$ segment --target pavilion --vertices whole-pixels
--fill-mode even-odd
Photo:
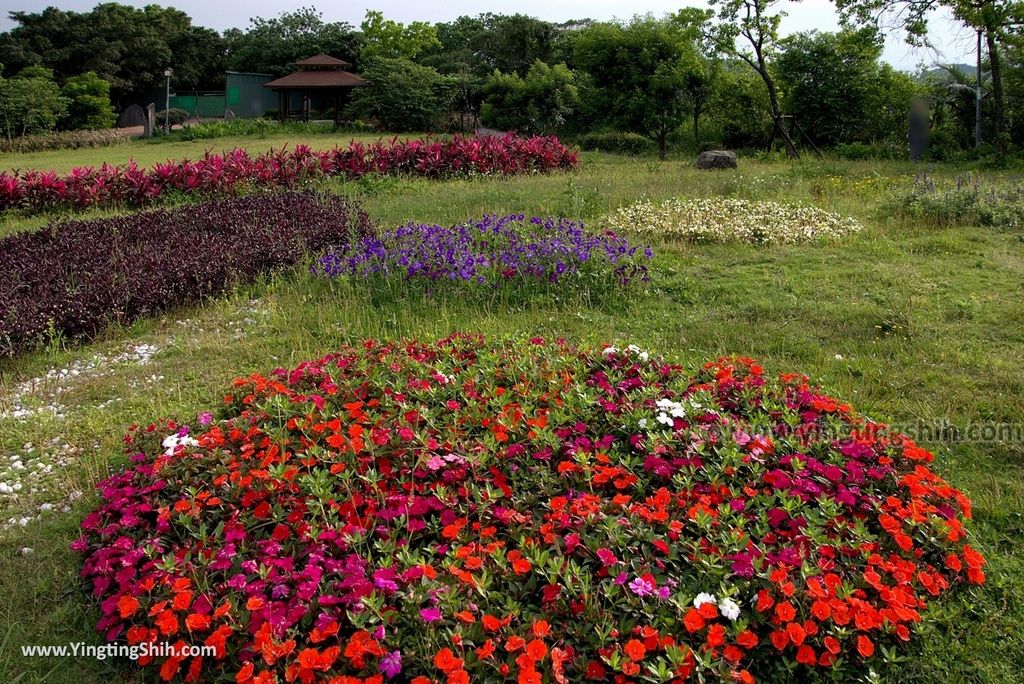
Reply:
[[[266,83],[263,86],[271,89],[278,94],[278,117],[279,121],[294,120],[308,121],[311,103],[314,99],[322,106],[329,104],[333,108],[335,125],[339,124],[341,109],[348,99],[352,88],[367,86],[368,82],[357,75],[344,70],[348,63],[325,54],[321,54],[296,62],[297,71]]]

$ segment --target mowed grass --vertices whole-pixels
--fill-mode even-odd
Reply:
[[[108,360],[67,380],[57,394],[38,382],[21,404],[60,403],[64,417],[39,414],[26,421],[0,418],[0,473],[11,455],[25,455],[25,445],[70,454],[38,493],[20,492],[16,500],[0,498],[0,522],[25,515],[33,520],[0,533],[0,681],[117,682],[147,680],[122,661],[23,659],[20,646],[31,644],[102,643],[93,628],[98,612],[85,601],[77,579],[78,558],[68,550],[79,521],[95,502],[94,483],[124,463],[120,438],[129,425],[169,416],[192,421],[197,413],[217,404],[234,376],[289,366],[367,337],[436,339],[460,330],[493,336],[526,335],[563,336],[583,344],[634,343],[694,366],[722,354],[754,355],[773,373],[804,372],[871,417],[900,424],[946,419],[954,423],[1024,424],[1024,246],[1019,232],[970,227],[944,229],[884,218],[878,210],[895,187],[906,187],[916,170],[910,165],[814,161],[764,164],[744,160],[740,172],[702,173],[682,161],[665,162],[586,154],[580,171],[565,175],[432,182],[400,179],[368,179],[354,183],[331,182],[331,190],[357,196],[384,226],[411,220],[449,223],[488,212],[559,214],[594,221],[606,211],[644,196],[733,196],[807,202],[859,218],[866,230],[841,244],[767,248],[738,245],[688,246],[658,243],[653,281],[631,293],[628,303],[609,306],[574,300],[508,307],[497,301],[467,302],[453,296],[383,298],[350,283],[324,281],[300,269],[209,303],[109,331],[89,346],[44,351],[0,364],[0,412],[9,409],[20,384],[101,355]],[[1018,543],[1024,533],[1024,444],[1012,441],[988,443],[927,443],[937,454],[937,471],[969,494],[975,503],[974,539],[990,561],[986,586],[964,592],[932,614],[942,626],[921,629],[899,663],[878,675],[894,682],[1016,682],[1024,665],[1024,555]],[[156,352],[145,365],[115,357],[142,344],[155,345]],[[68,501],[79,492],[68,513],[36,513],[39,503]],[[38,225],[19,219],[8,224],[10,231]],[[251,148],[267,147],[267,141],[248,141]]]
[[[150,140],[139,138],[112,146],[74,150],[51,150],[39,152],[22,152],[0,153],[0,171],[52,170],[63,173],[80,166],[99,166],[103,164],[123,164],[132,160],[144,167],[170,160],[195,159],[208,151],[218,153],[241,147],[249,149],[253,154],[296,144],[295,134],[272,132],[264,137],[230,136],[203,140],[157,139]],[[389,140],[394,136],[374,133],[356,133],[339,131],[313,134],[299,141],[314,149],[325,149],[337,146],[346,146],[352,141],[371,142],[382,139]],[[415,134],[403,134],[400,138],[421,137]]]

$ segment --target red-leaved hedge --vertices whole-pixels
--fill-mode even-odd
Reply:
[[[311,193],[283,193],[207,202],[171,210],[155,210],[132,215],[73,222],[59,222],[36,232],[27,232],[0,239],[0,357],[10,356],[38,345],[55,334],[68,339],[89,336],[111,321],[127,322],[152,312],[216,295],[237,284],[251,281],[264,274],[299,263],[308,253],[343,245],[347,240],[368,235],[372,225],[368,216],[349,200],[335,197],[321,198]]]
[[[76,168],[64,175],[51,171],[0,172],[0,212],[16,208],[28,211],[115,205],[141,206],[172,192],[222,194],[257,188],[292,188],[322,177],[358,178],[368,174],[409,175],[438,178],[472,174],[509,175],[570,169],[578,163],[577,153],[553,137],[519,137],[509,134],[502,137],[454,138],[447,140],[394,140],[369,144],[354,142],[347,147],[318,151],[302,145],[251,156],[244,148],[217,154],[208,153],[198,160],[169,161],[145,170],[132,162],[125,165]]]

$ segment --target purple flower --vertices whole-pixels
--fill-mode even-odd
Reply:
[[[402,656],[400,650],[395,650],[383,656],[379,664],[379,671],[384,674],[387,679],[392,679],[402,672]]]
[[[197,420],[200,426],[207,426],[213,422],[213,414],[209,412],[203,412],[198,415]]]

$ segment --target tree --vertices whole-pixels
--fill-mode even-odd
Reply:
[[[856,142],[876,142],[903,128],[908,106],[915,89],[911,78],[880,62],[883,44],[880,34],[872,28],[834,33],[809,32],[796,34],[783,40],[775,64],[776,77],[783,90],[786,111],[797,118],[818,144],[827,145]]]
[[[537,59],[546,63],[552,63],[552,51],[558,31],[555,24],[521,14],[509,15],[486,14],[482,16],[485,31],[478,34],[472,47],[478,53],[483,64],[491,71],[496,69],[504,73],[514,73],[525,75]]]
[[[990,72],[993,108],[993,132],[997,149],[1002,153],[1006,147],[1005,126],[1006,101],[1002,73],[1001,44],[1024,29],[1024,3],[1020,0],[834,0],[844,19],[875,26],[887,21],[891,27],[903,29],[909,44],[928,45],[929,18],[939,8],[947,9],[955,18],[976,31],[984,37]]]
[[[768,60],[779,47],[779,25],[784,14],[777,9],[785,0],[711,0],[711,4],[718,7],[718,22],[711,32],[711,38],[721,52],[738,58],[750,66],[761,78],[767,90],[771,115],[774,123],[773,135],[781,138],[790,157],[800,157],[795,145],[782,122],[782,111],[778,88],[769,67]]]
[[[403,59],[412,60],[424,51],[440,46],[436,28],[429,23],[418,21],[405,25],[395,21],[385,19],[383,13],[376,11],[367,11],[361,27],[363,41],[361,57],[365,62],[377,58]]]
[[[504,130],[513,130],[524,133],[553,133],[562,128],[578,104],[579,96],[573,72],[564,64],[550,66],[537,60],[524,78],[514,73],[505,75],[496,70],[483,87],[484,100],[482,114],[485,124]]]
[[[42,67],[29,67],[10,79],[0,79],[0,125],[6,138],[10,141],[14,138],[53,129],[60,118],[67,111],[67,100],[62,96],[51,71]]]
[[[235,29],[225,32],[228,65],[232,69],[280,76],[293,71],[292,63],[322,53],[353,63],[358,59],[361,41],[353,26],[343,22],[325,22],[320,12],[312,8],[301,8],[293,12],[284,12],[279,17],[267,19],[257,17],[250,20],[250,26],[245,32]]]
[[[668,136],[692,113],[692,105],[687,99],[687,85],[689,76],[703,67],[701,55],[697,51],[693,37],[671,22],[639,17],[626,25],[611,23],[596,24],[582,31],[576,42],[575,59],[578,67],[587,72],[593,87],[588,89],[591,112],[602,112],[608,122],[649,137],[657,143],[660,158],[666,158]]]
[[[170,65],[175,69],[175,83],[182,88],[200,88],[223,84],[224,59],[223,42],[213,30],[193,26],[188,15],[179,10],[151,5],[138,9],[115,3],[103,3],[86,13],[69,12],[50,7],[39,13],[13,12],[9,16],[18,25],[0,37],[0,62],[5,63],[9,72],[16,72],[28,66],[39,65],[53,69],[58,80],[91,71],[110,83],[114,100],[125,101],[163,83],[163,71]]]
[[[68,101],[68,112],[61,121],[61,127],[70,130],[83,129],[100,129],[113,127],[116,117],[110,101],[110,84],[101,78],[94,72],[87,72],[83,75],[68,77],[61,89],[61,93]]]
[[[351,104],[351,111],[360,116],[375,119],[381,128],[391,131],[428,131],[436,129],[445,113],[449,112],[453,95],[453,84],[432,68],[418,65],[408,60],[380,58],[372,61],[363,71],[363,76],[371,83],[369,87],[358,89]]]

